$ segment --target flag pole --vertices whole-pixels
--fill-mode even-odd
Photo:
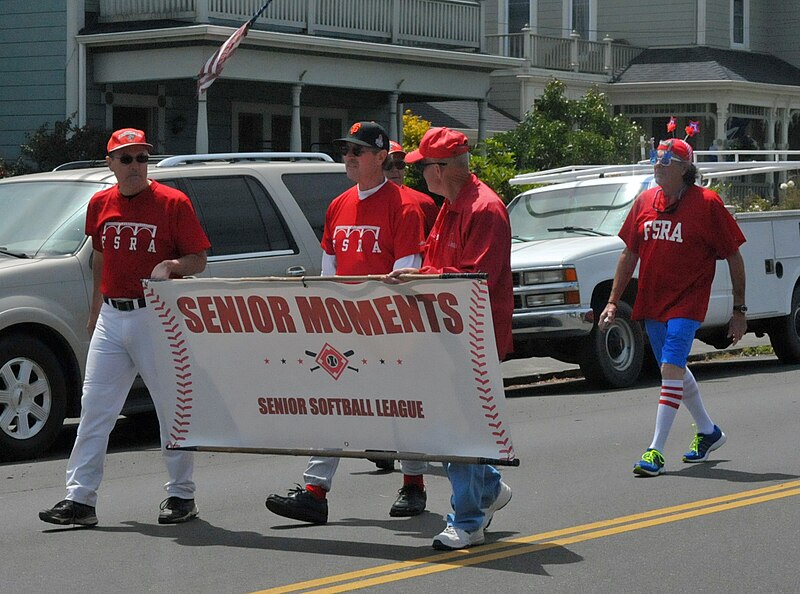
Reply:
[[[265,11],[273,0],[267,0],[255,14],[232,34],[202,67],[198,77],[197,85],[198,109],[195,150],[198,155],[208,153],[209,144],[207,114],[207,90],[221,73],[225,61],[231,57],[241,41],[247,34],[250,28]]]
[[[197,120],[196,141],[195,154],[204,154],[208,153],[208,145],[209,147],[208,136],[207,107],[207,95],[205,90],[198,94],[198,109]]]

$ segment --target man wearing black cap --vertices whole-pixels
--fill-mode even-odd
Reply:
[[[333,200],[328,208],[322,242],[322,275],[353,275],[386,274],[397,268],[418,267],[421,262],[421,252],[424,241],[422,212],[417,205],[402,195],[398,186],[388,181],[384,174],[383,165],[388,155],[389,139],[384,129],[375,122],[358,122],[352,125],[347,136],[333,142],[344,158],[347,176],[357,184]],[[326,497],[339,462],[339,458],[311,457],[304,476],[305,486],[291,490],[287,496],[272,494],[266,500],[267,509],[278,515],[310,523],[323,524],[327,522],[328,506]],[[420,497],[416,498],[414,512],[421,513],[425,508],[424,490]]]

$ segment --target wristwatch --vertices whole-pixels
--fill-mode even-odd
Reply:
[[[743,313],[743,314],[747,312],[748,310],[747,306],[743,304],[739,305],[734,305],[733,307],[733,311],[736,312]]]

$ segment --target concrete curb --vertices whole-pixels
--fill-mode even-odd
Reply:
[[[577,368],[548,372],[544,372],[508,377],[503,378],[504,388],[511,388],[533,384],[558,379],[575,379],[583,377],[581,370]],[[738,348],[719,351],[715,351],[690,355],[688,359],[689,363],[711,361],[719,359],[722,355],[734,358],[740,357],[746,348]]]

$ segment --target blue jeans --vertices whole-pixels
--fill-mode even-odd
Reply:
[[[448,514],[447,520],[448,524],[468,532],[473,532],[482,526],[485,514],[483,510],[487,509],[496,499],[500,491],[500,485],[501,475],[493,466],[487,465],[456,463],[446,463],[445,468],[452,487],[451,505],[455,513]]]

